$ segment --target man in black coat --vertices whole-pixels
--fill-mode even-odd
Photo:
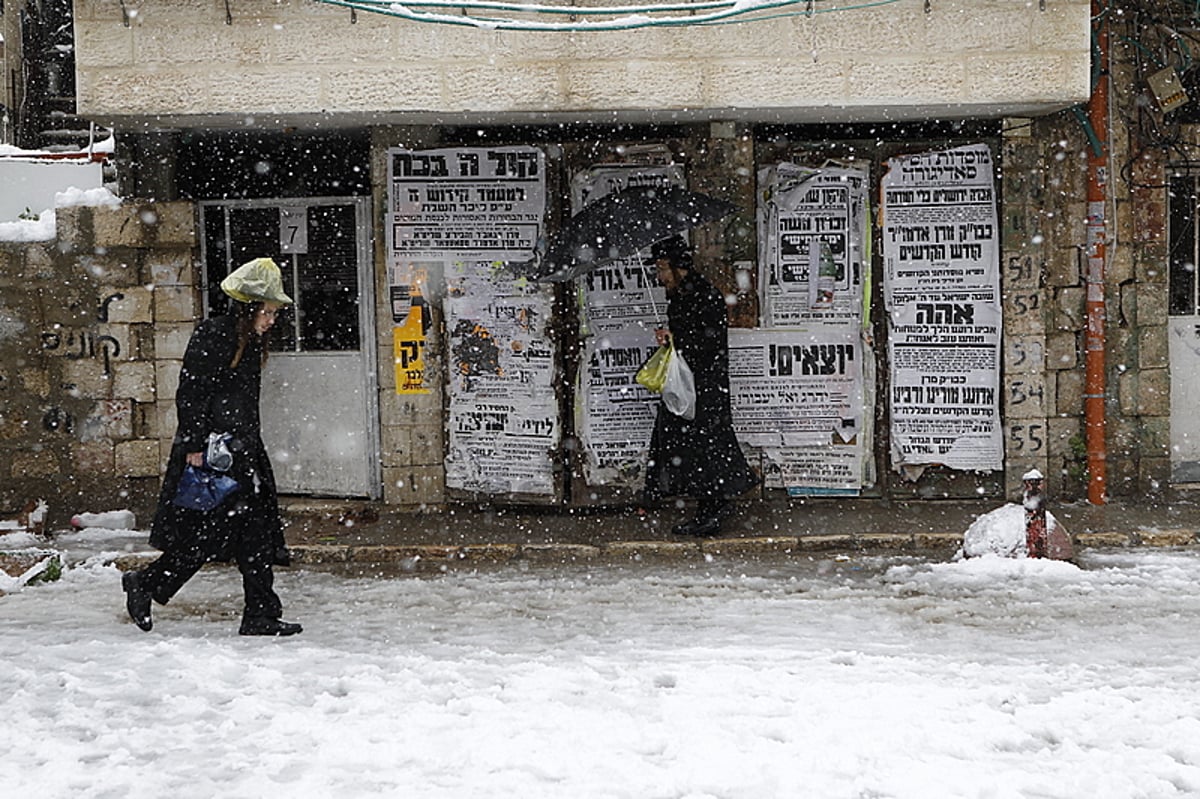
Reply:
[[[697,499],[696,517],[675,526],[672,532],[678,535],[711,536],[719,533],[723,521],[733,513],[732,499],[756,485],[760,480],[747,463],[733,431],[729,386],[728,323],[724,296],[702,275],[693,270],[690,247],[678,236],[654,244],[646,264],[656,266],[658,280],[666,288],[668,299],[668,329],[655,330],[660,346],[672,339],[677,354],[681,355],[693,372],[696,390],[696,417],[689,421],[660,404],[650,444],[645,489],[646,499],[653,501],[664,497],[683,495]]]

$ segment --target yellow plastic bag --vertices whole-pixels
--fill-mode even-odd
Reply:
[[[658,348],[640,368],[635,376],[636,382],[655,393],[661,393],[666,381],[669,362],[674,354],[673,345],[669,343]]]

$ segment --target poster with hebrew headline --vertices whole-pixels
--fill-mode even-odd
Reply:
[[[576,427],[584,444],[584,470],[588,485],[634,486],[642,484],[651,435],[660,404],[659,395],[653,394],[635,381],[636,370],[658,349],[653,337],[636,329],[593,335],[585,341],[581,365],[577,405]]]
[[[757,210],[760,242],[759,282],[762,299],[762,323],[764,327],[788,327],[824,324],[854,327],[861,325],[863,314],[863,287],[870,274],[864,267],[867,211],[866,197],[868,174],[865,170],[836,167],[810,168],[790,163],[781,163],[759,170],[760,201]]]
[[[621,330],[641,329],[653,340],[653,328],[665,325],[667,300],[664,289],[657,282],[654,267],[641,263],[647,256],[644,251],[592,268],[579,279],[583,305],[582,319],[586,334],[597,335]],[[642,186],[686,186],[683,170],[679,165],[598,166],[578,173],[572,181],[572,214],[578,213],[590,203],[627,188]]]
[[[425,258],[434,253],[479,260],[521,262],[530,260],[543,230],[546,190],[544,153],[537,147],[466,147],[416,151],[397,148],[388,149],[388,190],[387,247],[389,267],[411,258]]]
[[[882,243],[884,259],[884,289],[889,328],[891,462],[894,468],[938,464],[961,470],[1000,470],[1004,459],[999,387],[1002,310],[999,282],[999,243],[993,163],[990,148],[981,144],[890,159],[882,184]]]
[[[739,441],[760,450],[767,488],[786,488],[790,494],[857,494],[863,486],[864,374],[863,358],[868,356],[857,327],[815,325],[810,329],[730,330],[730,388],[734,427]]]

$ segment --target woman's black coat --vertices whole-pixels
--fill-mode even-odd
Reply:
[[[733,428],[729,388],[728,324],[724,296],[706,279],[694,270],[688,270],[679,286],[670,297],[668,308],[668,324],[677,353],[683,356],[694,375],[697,397],[695,418],[691,422],[672,413],[660,403],[650,444],[645,491],[648,499],[679,495],[721,500],[735,497],[757,484],[758,478],[748,465],[737,441]]]
[[[262,337],[252,333],[237,367],[231,366],[238,344],[235,317],[227,316],[201,321],[188,342],[176,395],[178,424],[151,530],[150,544],[164,552],[181,547],[198,549],[213,560],[230,560],[233,544],[239,536],[263,536],[264,547],[269,543],[276,564],[287,563],[287,551],[284,545],[273,471],[261,437],[260,402]],[[208,434],[214,432],[231,434],[234,464],[229,474],[239,482],[239,490],[213,511],[201,512],[178,507],[172,502],[186,463],[186,454],[206,450]]]

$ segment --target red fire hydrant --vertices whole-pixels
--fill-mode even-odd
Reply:
[[[1035,469],[1023,475],[1024,497],[1023,504],[1025,511],[1027,554],[1029,558],[1044,558],[1048,556],[1048,537],[1046,513],[1043,501],[1044,476]]]

